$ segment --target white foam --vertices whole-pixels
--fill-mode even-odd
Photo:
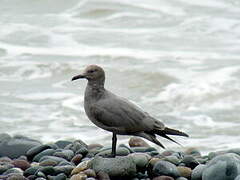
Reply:
[[[21,95],[17,95],[17,97],[25,100],[48,100],[46,99],[53,100],[58,100],[65,99],[71,97],[72,97],[75,95],[71,93],[54,92],[33,92],[35,93],[30,93]]]

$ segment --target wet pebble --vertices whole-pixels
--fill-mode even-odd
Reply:
[[[132,147],[150,147],[147,142],[142,139],[143,138],[135,137],[131,137],[129,141],[129,146]]]
[[[71,162],[75,164],[76,165],[78,165],[81,161],[83,157],[83,155],[81,154],[76,154],[71,160]]]
[[[158,176],[156,177],[155,177],[151,180],[174,180],[174,178],[170,176]]]
[[[197,165],[198,167],[199,163],[194,157],[190,155],[186,155],[186,157],[185,155],[181,162],[183,163],[188,167],[192,169],[194,169]]]
[[[19,159],[14,159],[16,160],[13,160],[12,164],[16,167],[22,169],[24,171],[30,167],[30,163],[28,161]]]
[[[178,173],[177,167],[173,164],[167,161],[159,160],[161,161],[156,162],[156,164],[154,165],[152,173],[153,173],[153,176],[159,176],[163,175],[170,176],[175,178],[180,176],[179,171]]]
[[[95,157],[91,162],[91,168],[97,173],[101,171],[105,172],[111,177],[125,177],[123,176],[131,177],[135,175],[136,175],[137,172],[136,165],[132,157],[126,156],[121,156],[113,158],[103,158],[99,156],[97,157]]]
[[[177,169],[179,173],[180,176],[184,177],[189,179],[190,178],[192,173],[192,169],[187,167],[179,166],[178,165]]]
[[[231,180],[235,178],[236,176],[240,174],[240,158],[237,154],[233,153],[227,153],[225,154],[216,156],[216,157],[209,161],[203,171],[202,178],[204,180],[210,180],[208,179],[215,180],[223,179],[226,180]]]

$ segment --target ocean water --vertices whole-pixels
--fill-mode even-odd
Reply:
[[[122,0],[118,2],[113,0],[45,0],[41,1],[25,0],[1,0],[0,5],[0,133],[20,134],[35,138],[45,142],[55,141],[61,139],[74,139],[79,138],[88,143],[100,143],[104,145],[111,145],[111,134],[94,126],[86,117],[83,107],[83,97],[86,80],[71,82],[72,76],[79,74],[89,64],[97,64],[103,66],[106,72],[106,88],[135,102],[152,115],[170,127],[179,129],[189,134],[191,138],[173,137],[184,146],[182,147],[159,138],[166,147],[173,149],[184,149],[190,147],[196,147],[203,152],[222,149],[240,147],[240,40],[240,2],[236,0],[191,0],[141,0]],[[119,143],[127,143],[129,136],[119,136]]]

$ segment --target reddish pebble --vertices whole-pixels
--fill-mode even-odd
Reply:
[[[129,146],[132,147],[150,147],[144,140],[138,137],[131,137],[129,141]]]
[[[12,163],[14,166],[19,168],[23,170],[24,171],[28,168],[30,167],[30,163],[28,161],[19,159],[13,160],[13,163]]]
[[[81,161],[83,157],[82,154],[78,154],[74,156],[71,161],[73,163],[76,165],[78,165]]]

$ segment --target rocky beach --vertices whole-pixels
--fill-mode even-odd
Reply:
[[[117,151],[117,156],[114,158],[110,158],[111,151],[111,147],[105,147],[100,144],[89,144],[80,140],[59,140],[55,142],[44,144],[37,140],[18,135],[12,137],[7,134],[0,134],[0,179],[3,180],[46,180],[63,180],[67,179],[72,180],[107,180],[111,179],[142,180],[240,180],[240,148],[230,149],[223,151],[210,152],[206,155],[202,155],[196,148],[188,148],[183,151],[179,151],[159,149],[149,146],[147,142],[137,137],[132,137],[127,144],[119,144]]]

